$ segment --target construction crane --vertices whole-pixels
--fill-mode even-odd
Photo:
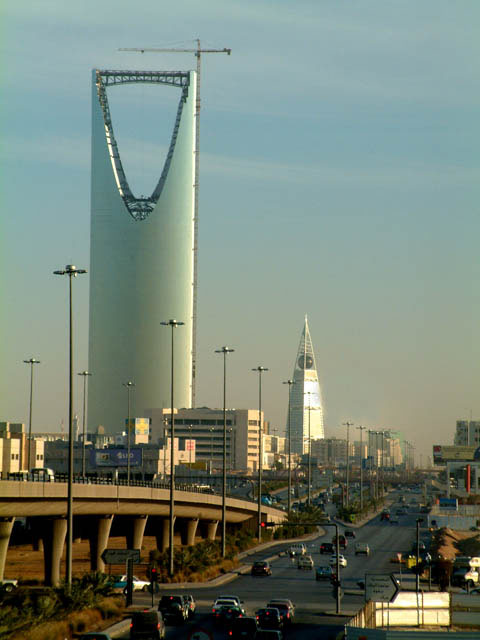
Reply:
[[[198,228],[199,178],[199,160],[200,126],[200,111],[201,107],[200,92],[201,66],[201,55],[205,53],[225,53],[231,56],[231,49],[227,48],[219,49],[202,49],[200,39],[196,39],[197,47],[189,49],[190,48],[120,48],[119,51],[146,53],[193,53],[197,59],[196,80],[196,94],[195,117],[196,124],[195,139],[195,171],[194,194],[194,278],[193,305],[192,328],[192,390],[191,395],[192,407],[195,407],[196,362],[196,337],[197,315],[197,284]]]

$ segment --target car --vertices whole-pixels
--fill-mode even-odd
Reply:
[[[267,608],[262,608],[255,612],[255,616],[257,620],[258,626],[262,629],[268,629],[281,630],[283,627],[283,619],[281,613],[277,607],[265,607]]]
[[[137,577],[133,575],[133,591],[147,591],[150,587],[150,581],[141,580]],[[126,593],[127,587],[127,575],[125,574],[116,578],[113,584],[113,589],[122,589],[124,593]]]
[[[233,600],[238,606],[243,605],[243,602],[238,596],[229,594],[222,594],[218,596],[216,600],[225,600],[223,599],[229,600]]]
[[[282,631],[278,630],[268,629],[258,629],[255,636],[255,640],[283,640],[283,636]]]
[[[172,620],[182,625],[187,620],[189,615],[186,603],[182,595],[176,594],[163,594],[158,605],[158,611],[160,611],[166,623]]]
[[[0,593],[9,593],[13,591],[17,588],[18,584],[18,580],[16,579],[2,579],[4,580],[0,580]]]
[[[53,470],[49,468],[43,468],[37,467],[39,468],[34,468],[30,470],[32,481],[48,482],[54,482],[55,478],[55,475]]]
[[[295,614],[295,605],[289,599],[285,598],[274,598],[269,601],[266,606],[267,608],[271,607],[276,608],[279,610],[283,620],[284,625],[293,623],[294,618]]]
[[[370,549],[368,543],[364,542],[357,542],[355,545],[355,555],[364,555],[369,556],[370,552]]]
[[[212,614],[215,616],[222,606],[232,607],[239,607],[245,616],[245,610],[242,605],[238,597],[233,597],[223,596],[225,597],[220,597],[215,600],[212,606]]]
[[[166,631],[165,624],[161,612],[150,608],[148,608],[141,611],[133,611],[131,615],[130,632],[130,640],[164,640]]]
[[[325,566],[318,566],[316,569],[315,573],[315,577],[316,581],[329,580],[330,580],[333,574],[333,570],[331,566],[327,565]]]
[[[339,547],[342,549],[346,549],[348,545],[348,543],[347,539],[344,534],[339,534]],[[336,536],[333,536],[332,540],[332,544],[336,547]]]
[[[356,534],[355,531],[351,530],[345,530],[344,534],[346,538],[356,538]]]
[[[297,563],[297,568],[300,570],[309,570],[313,569],[314,565],[313,559],[312,559],[311,555],[305,555],[299,557]]]
[[[390,519],[390,513],[388,509],[386,509],[382,511],[380,517],[380,521],[389,521]]]
[[[303,543],[297,543],[290,546],[288,552],[291,558],[292,557],[306,554],[307,548],[306,550],[306,545]]]
[[[329,542],[322,542],[320,546],[320,554],[324,554],[328,553],[330,554],[334,553],[335,549],[333,544]]]
[[[228,637],[234,640],[238,640],[242,639],[251,640],[255,638],[258,630],[258,625],[256,617],[247,616],[243,617],[239,617],[232,621],[231,625],[227,633]]]
[[[196,610],[196,602],[192,594],[185,594],[181,597],[183,597],[186,603],[189,618],[193,618],[195,614]]]
[[[243,610],[240,606],[233,604],[229,605],[223,605],[218,608],[216,608],[214,616],[214,621],[216,625],[231,626],[232,622],[238,618],[242,618],[244,614]]]
[[[270,565],[267,561],[257,561],[253,563],[251,570],[251,576],[272,576],[272,571]]]
[[[347,567],[347,561],[345,557],[341,554],[337,557],[339,558],[339,563],[340,567],[344,568]],[[337,562],[337,558],[336,554],[333,554],[330,559],[330,565],[332,566],[336,566]]]

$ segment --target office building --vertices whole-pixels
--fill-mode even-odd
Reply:
[[[476,420],[457,420],[456,425],[456,431],[454,439],[454,445],[461,446],[480,446],[480,421]]]

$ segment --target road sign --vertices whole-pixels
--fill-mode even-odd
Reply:
[[[393,574],[367,574],[365,576],[365,599],[377,602],[393,602],[399,590],[397,582]]]
[[[102,560],[107,564],[123,564],[127,562],[127,560],[132,560],[134,564],[140,563],[140,549],[105,549],[101,556]]]

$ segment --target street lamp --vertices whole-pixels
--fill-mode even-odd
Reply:
[[[130,408],[130,390],[136,386],[132,381],[128,381],[122,385],[127,388],[127,485],[130,486],[130,479],[131,463],[130,459],[131,447],[131,441]]]
[[[226,468],[227,464],[226,457],[227,433],[226,422],[226,357],[228,353],[234,352],[234,350],[227,347],[228,346],[224,346],[220,349],[215,351],[215,353],[223,353],[223,431],[223,466],[222,489],[222,557],[225,558],[226,554],[226,476]]]
[[[309,508],[311,505],[311,398],[312,392],[304,392],[308,397],[308,417],[309,415],[308,424],[308,435],[307,466],[307,504]]]
[[[54,275],[67,275],[69,279],[69,440],[68,463],[67,511],[67,537],[66,560],[66,581],[68,588],[71,586],[72,578],[72,558],[73,536],[73,475],[74,469],[73,426],[73,316],[72,293],[72,279],[80,274],[85,274],[87,271],[83,269],[78,269],[73,265],[66,265],[65,269],[53,271]]]
[[[29,364],[31,369],[30,374],[30,396],[29,419],[28,444],[28,471],[30,471],[32,467],[31,462],[31,450],[32,428],[32,418],[33,396],[33,364],[40,364],[40,361],[34,358],[31,358],[22,362]]]
[[[347,426],[347,441],[346,464],[346,506],[348,509],[349,505],[349,432],[350,426],[354,426],[352,425],[354,424],[348,421],[342,425]]]
[[[360,511],[363,512],[363,436],[363,431],[367,428],[360,425],[356,428],[360,430]]]
[[[77,375],[83,376],[84,380],[83,387],[83,417],[82,440],[82,477],[84,478],[86,474],[85,444],[86,436],[86,383],[87,377],[93,374],[87,371],[82,372]]]
[[[292,385],[296,383],[290,379],[282,383],[288,385],[288,421],[287,430],[288,452],[288,492],[287,511],[290,516],[291,510],[291,445],[291,395]]]
[[[421,522],[423,522],[423,518],[417,518],[416,521],[416,593],[418,594],[419,590],[419,586],[420,576],[418,569],[419,561],[419,527]]]
[[[173,578],[174,572],[174,485],[175,475],[174,452],[174,364],[174,329],[185,324],[172,318],[169,321],[161,322],[161,325],[171,327],[171,433],[170,431],[171,439],[170,492],[170,500],[169,515],[170,519],[169,526],[169,575]]]
[[[261,409],[262,403],[262,373],[268,371],[268,368],[264,368],[263,366],[259,366],[251,370],[259,373],[259,409],[258,414],[259,436],[259,448],[258,471],[258,541],[261,542],[262,531],[261,522],[261,506],[262,484],[263,449]]]

